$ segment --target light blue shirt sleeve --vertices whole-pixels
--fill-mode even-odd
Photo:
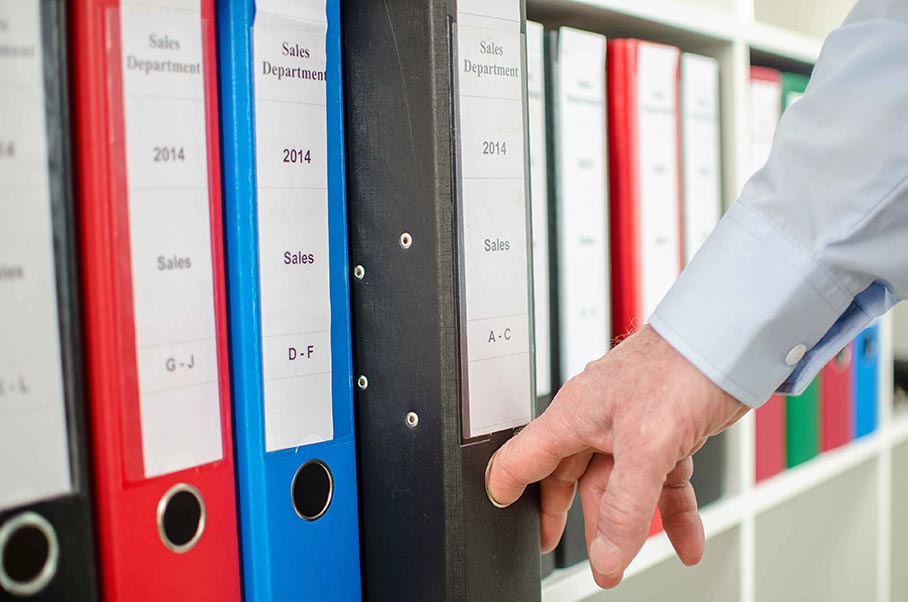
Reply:
[[[827,38],[805,95],[785,112],[779,124],[768,163],[749,180],[740,196],[649,319],[653,328],[716,384],[747,405],[758,407],[775,391],[790,394],[802,392],[821,368],[868,323],[908,295],[908,3],[903,0],[860,0],[843,25]]]

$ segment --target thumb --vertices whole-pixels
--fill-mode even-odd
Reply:
[[[606,576],[620,575],[639,551],[647,538],[649,526],[667,474],[675,464],[667,451],[654,451],[635,450],[637,453],[627,453],[615,457],[614,466],[600,503],[596,534],[590,546],[589,555],[591,565],[596,572]]]

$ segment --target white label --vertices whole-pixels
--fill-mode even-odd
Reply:
[[[641,259],[642,281],[641,318],[649,317],[674,282],[680,270],[680,244],[678,172],[677,113],[677,85],[679,53],[678,48],[641,42],[638,47],[637,68],[638,163],[639,168]]]
[[[153,477],[216,461],[223,457],[217,354],[209,197],[202,29],[199,2],[188,0],[128,0],[120,11],[130,245],[141,429],[145,477]]]
[[[269,452],[333,439],[332,375],[331,370],[331,316],[329,269],[326,62],[327,22],[325,0],[310,0],[291,3],[273,0],[258,3],[254,27],[255,113],[259,256],[261,303],[264,395],[265,449]],[[263,11],[283,10],[279,15]]]
[[[689,262],[711,233],[721,217],[721,191],[719,121],[719,63],[713,58],[684,53],[681,59],[683,164],[684,236],[685,263]]]
[[[72,492],[60,343],[50,195],[39,1],[0,0],[0,510]]]
[[[556,133],[558,191],[557,198],[558,278],[561,378],[566,380],[582,371],[587,363],[602,356],[609,350],[610,335],[608,210],[605,81],[606,39],[600,35],[562,27],[558,33]]]
[[[532,229],[534,293],[536,395],[542,397],[551,393],[551,338],[549,269],[547,167],[544,83],[544,30],[542,24],[527,22],[527,71],[530,167],[532,215]]]
[[[527,220],[527,203],[524,116],[525,82],[519,1],[488,3],[477,0],[461,1],[458,6],[457,65],[460,141],[461,209],[461,257],[465,327],[466,404],[464,410],[464,431],[467,439],[527,424],[532,417],[534,404],[531,377]]]
[[[751,174],[755,173],[764,166],[770,155],[774,135],[781,111],[781,86],[779,81],[770,81],[758,79],[752,79],[750,88],[751,102]]]

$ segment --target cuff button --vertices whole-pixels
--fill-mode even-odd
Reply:
[[[789,366],[794,366],[799,363],[806,353],[807,349],[805,344],[797,344],[789,351],[785,358],[785,363]]]

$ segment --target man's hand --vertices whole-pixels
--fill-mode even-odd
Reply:
[[[541,481],[541,547],[544,552],[553,550],[561,536],[578,481],[591,569],[600,587],[615,587],[621,580],[625,569],[644,543],[657,502],[665,530],[681,560],[688,565],[697,564],[703,555],[704,535],[690,478],[693,470],[691,456],[709,437],[727,428],[747,412],[748,408],[716,386],[647,325],[563,386],[546,412],[498,450],[490,461],[486,476],[489,498],[500,507],[516,502],[528,483]]]

